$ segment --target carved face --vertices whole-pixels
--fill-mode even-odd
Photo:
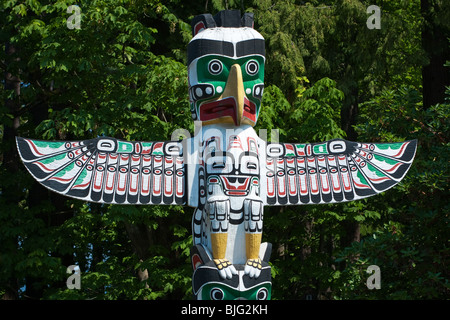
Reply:
[[[206,124],[228,123],[238,126],[245,124],[254,126],[258,119],[264,86],[264,38],[252,28],[246,27],[235,28],[225,27],[206,28],[195,35],[189,44],[188,49],[189,92],[191,109],[194,120],[199,120]]]
[[[206,283],[199,293],[201,300],[271,300],[271,283],[263,283],[251,288],[247,290],[237,290],[230,286],[216,282]]]

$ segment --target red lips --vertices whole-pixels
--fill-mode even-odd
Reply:
[[[234,97],[228,97],[223,99],[204,103],[200,107],[200,121],[207,121],[229,116],[232,118],[235,125],[239,125],[237,118],[237,103]],[[242,118],[247,118],[252,121],[256,123],[256,105],[245,97],[244,98],[244,106],[243,111]]]

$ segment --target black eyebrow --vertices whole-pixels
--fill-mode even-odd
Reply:
[[[234,50],[233,43],[225,41],[208,39],[196,39],[198,40],[191,41],[188,45],[188,59],[187,64],[189,65],[195,59],[202,56],[210,54],[215,54],[222,55],[230,57],[234,57]],[[255,54],[265,56],[265,43],[264,39],[250,39],[248,40],[241,41],[236,44],[236,56],[239,57]]]
[[[262,39],[251,39],[249,40],[241,41],[236,44],[236,56],[239,57],[250,55],[258,54],[264,56],[265,56],[265,41]]]
[[[210,54],[214,54],[223,55],[231,57],[235,56],[234,55],[234,48],[232,43],[230,42],[216,40],[204,39],[196,39],[198,40],[191,41],[188,45],[188,65],[195,59],[202,56]]]

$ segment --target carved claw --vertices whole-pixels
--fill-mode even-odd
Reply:
[[[245,266],[244,273],[248,275],[249,275],[250,278],[258,278],[261,272],[262,266],[261,259],[259,258],[255,259],[248,259]]]
[[[219,272],[220,277],[223,279],[231,279],[233,275],[237,275],[238,274],[235,268],[230,262],[228,259],[215,259],[213,260]]]

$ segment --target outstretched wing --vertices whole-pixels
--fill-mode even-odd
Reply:
[[[400,143],[358,143],[339,139],[320,143],[304,144],[285,143],[281,144],[267,144],[265,188],[266,203],[270,205],[292,205],[330,203],[335,203],[360,199],[380,193],[392,187],[402,179],[410,167],[415,154],[417,141],[413,140]]]
[[[104,137],[82,141],[49,141],[35,140],[17,137],[16,140],[19,153],[25,166],[36,180],[49,189],[67,196],[93,202],[127,204],[185,204],[187,199],[186,176],[186,166],[184,162],[182,143],[173,141],[161,142],[130,142]]]

